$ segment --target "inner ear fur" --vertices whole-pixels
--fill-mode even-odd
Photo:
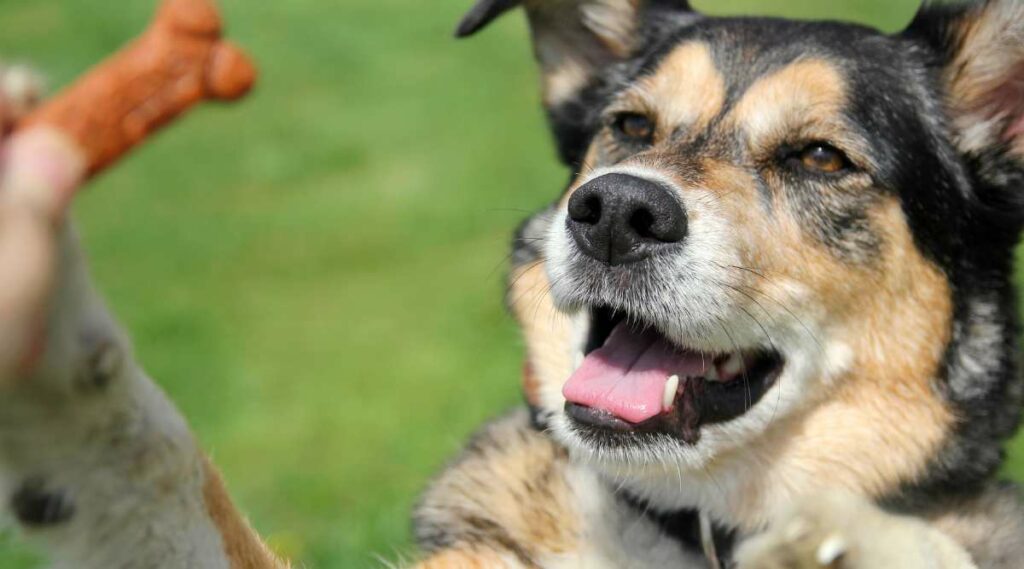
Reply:
[[[591,129],[587,112],[593,101],[587,99],[587,92],[600,82],[600,75],[609,65],[626,60],[636,52],[654,27],[676,21],[681,17],[692,17],[692,11],[687,0],[478,0],[461,22],[456,32],[457,37],[466,37],[479,31],[504,13],[518,6],[525,8],[531,31],[535,55],[541,70],[543,99],[563,161],[572,166],[578,165],[588,143]]]
[[[978,2],[953,4],[926,4],[905,34],[923,40],[940,54],[941,80],[947,92],[949,108],[961,151],[968,155],[1001,154],[1024,163],[1024,0],[987,0]]]

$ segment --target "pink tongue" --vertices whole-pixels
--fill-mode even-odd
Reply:
[[[588,355],[563,387],[563,394],[568,402],[606,411],[619,418],[634,424],[641,423],[661,413],[665,386],[670,375],[678,375],[682,381],[686,376],[702,376],[706,370],[705,359],[701,354],[679,352],[655,331],[633,332],[624,322],[614,329],[604,346]]]

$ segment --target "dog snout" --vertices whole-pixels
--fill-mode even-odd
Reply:
[[[683,240],[687,233],[687,217],[680,201],[673,196],[668,188],[649,180],[625,174],[608,174],[590,181],[576,190],[568,202],[567,226],[581,252],[594,259],[612,266],[623,265],[643,260]]]

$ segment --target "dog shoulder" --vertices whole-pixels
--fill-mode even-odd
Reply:
[[[632,568],[669,566],[684,568],[705,566],[693,552],[685,549],[613,492],[611,485],[590,468],[572,461],[564,448],[531,424],[528,412],[520,410],[486,425],[470,441],[459,456],[433,481],[414,512],[414,532],[421,550],[430,556],[419,568],[454,566],[467,567],[544,567]]]
[[[482,428],[471,440],[462,452],[434,481],[423,496],[414,513],[414,530],[417,541],[425,552],[433,554],[450,550],[484,551],[494,555],[508,557],[518,565],[529,567],[541,565],[544,558],[563,554],[576,548],[580,530],[568,478],[570,464],[565,450],[530,425],[528,414],[523,410],[498,419]]]

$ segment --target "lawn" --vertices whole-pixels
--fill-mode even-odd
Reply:
[[[243,105],[199,110],[92,185],[75,212],[99,282],[134,337],[141,359],[178,404],[223,471],[236,498],[271,544],[303,567],[369,567],[410,552],[408,514],[419,490],[476,425],[519,401],[520,340],[502,305],[503,267],[510,232],[522,216],[552,199],[566,175],[556,162],[539,107],[534,72],[521,17],[508,18],[467,44],[451,40],[451,30],[470,0],[297,0],[263,1],[223,0],[233,36],[252,51],[262,68],[261,87]],[[145,0],[3,0],[0,4],[0,55],[37,64],[60,86],[139,31],[154,5]],[[858,2],[706,0],[698,6],[793,15],[849,17],[894,30],[911,18],[913,1],[866,0]],[[7,539],[0,544],[0,568],[35,567],[36,558]]]

